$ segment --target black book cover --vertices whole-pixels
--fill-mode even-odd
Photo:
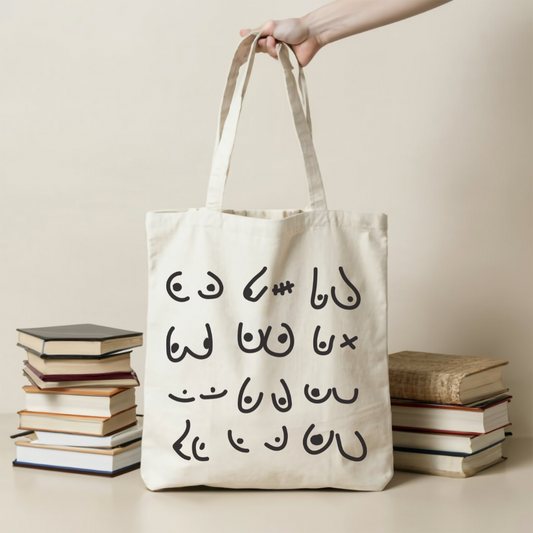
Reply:
[[[46,341],[103,341],[111,339],[140,336],[143,332],[139,332],[91,324],[75,324],[71,325],[56,326],[33,328],[17,328],[18,331]]]

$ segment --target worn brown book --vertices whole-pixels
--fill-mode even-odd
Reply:
[[[408,351],[404,351],[389,355],[389,370],[390,392],[391,397],[444,404],[450,404],[461,405],[493,396],[508,391],[503,387],[502,376],[503,367],[509,361],[469,356],[460,356]]]

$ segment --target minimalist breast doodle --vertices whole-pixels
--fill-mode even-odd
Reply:
[[[283,452],[291,439],[291,449],[301,441],[301,453],[316,456],[338,452],[343,459],[354,462],[364,461],[368,453],[366,442],[359,431],[346,435],[346,429],[335,430],[335,421],[351,416],[359,396],[359,387],[346,388],[345,380],[335,384],[335,374],[308,374],[309,382],[294,382],[294,370],[280,378],[259,379],[264,364],[273,365],[283,374],[283,369],[297,367],[304,377],[306,372],[317,367],[306,363],[306,358],[313,357],[317,361],[329,361],[330,357],[348,357],[345,362],[356,361],[357,347],[356,323],[340,321],[337,330],[315,323],[303,332],[297,332],[302,326],[290,304],[299,293],[316,312],[316,320],[320,320],[321,312],[331,301],[340,313],[357,310],[363,300],[352,275],[340,266],[332,273],[321,267],[313,267],[306,283],[277,274],[273,280],[267,266],[257,266],[241,284],[228,278],[226,289],[222,280],[213,271],[205,270],[205,285],[198,287],[182,271],[176,270],[166,279],[165,290],[172,302],[184,310],[196,298],[207,301],[231,297],[232,289],[242,290],[241,306],[249,306],[250,313],[233,326],[215,324],[218,350],[228,346],[228,339],[235,345],[236,355],[242,359],[234,369],[242,369],[242,375],[225,383],[218,366],[212,367],[209,359],[214,353],[218,365],[233,354],[225,348],[218,354],[209,316],[202,314],[205,333],[201,339],[191,337],[191,329],[181,329],[179,318],[166,330],[165,351],[168,362],[179,363],[187,359],[187,365],[201,365],[203,380],[190,381],[179,379],[175,390],[167,392],[169,404],[183,410],[185,428],[172,446],[177,458],[187,461],[205,462],[210,460],[204,441],[199,434],[189,440],[195,416],[218,416],[216,409],[234,409],[237,417],[224,428],[224,435],[210,434],[207,440],[223,438],[225,445],[239,453],[254,456],[262,451]],[[292,326],[281,317],[279,322],[251,326],[255,311],[271,305],[287,307],[287,316],[296,317]],[[323,424],[323,417],[314,418],[324,409],[335,410],[335,417],[327,431],[317,431],[314,423],[300,427],[288,413],[293,409],[310,414],[317,424]],[[254,444],[245,430],[246,420],[255,421],[254,428],[261,428],[262,416],[273,420],[281,415],[284,422],[277,426],[265,425],[265,432],[259,436],[264,447]],[[218,446],[219,442],[207,442],[209,446]],[[288,357],[293,351],[299,360]],[[208,309],[209,303],[204,303],[202,309]],[[330,279],[329,289],[323,286]],[[239,426],[241,415],[244,426]]]

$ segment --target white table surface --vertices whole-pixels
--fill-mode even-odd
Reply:
[[[381,532],[385,533],[480,532],[517,533],[533,531],[533,443],[531,439],[510,438],[504,445],[508,460],[468,479],[456,479],[397,472],[386,489],[379,493],[361,493],[331,489],[276,491],[219,489],[198,487],[153,493],[145,488],[138,470],[113,479],[13,467],[11,463],[15,456],[15,446],[8,436],[17,432],[17,415],[1,415],[0,476],[0,533],[122,532],[237,533],[287,532],[302,533]]]

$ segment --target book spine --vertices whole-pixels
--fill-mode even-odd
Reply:
[[[455,375],[432,372],[417,372],[401,370],[390,370],[390,395],[394,398],[408,399],[429,402],[460,405],[461,401],[459,392],[462,379],[462,375]]]

